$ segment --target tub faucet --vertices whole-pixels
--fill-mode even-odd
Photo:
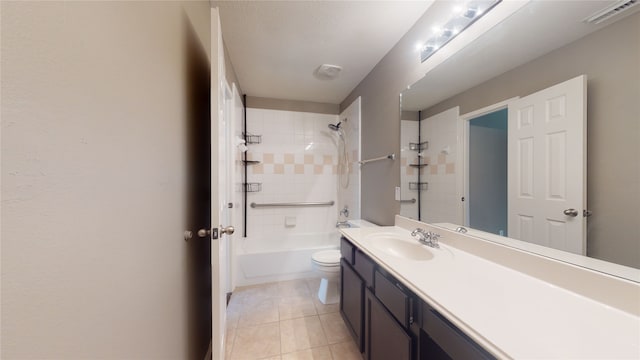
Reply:
[[[342,210],[341,208],[339,215],[344,215],[345,218],[348,218],[349,216],[349,212],[348,207],[346,204]]]
[[[429,231],[427,231],[421,228],[417,228],[411,232],[411,235],[415,237],[417,236],[418,240],[421,244],[426,245],[433,248],[439,248],[438,239],[440,236],[439,234]]]
[[[345,221],[337,221],[336,224],[336,228],[350,228],[351,226],[351,225],[348,220],[343,220]]]

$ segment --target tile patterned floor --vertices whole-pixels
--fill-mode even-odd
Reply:
[[[238,288],[232,296],[227,311],[226,354],[228,359],[245,359],[249,360],[266,359],[293,360],[363,360],[339,313],[339,304],[324,305],[317,298],[316,294],[320,281],[319,277]]]

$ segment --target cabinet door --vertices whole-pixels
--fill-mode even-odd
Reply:
[[[423,322],[421,334],[421,352],[420,356],[421,360],[426,359],[475,359],[494,360],[495,358],[483,348],[477,344],[463,332],[440,314],[425,303],[423,303]]]
[[[341,291],[340,310],[348,329],[349,329],[360,351],[363,352],[363,322],[364,310],[363,306],[364,300],[364,282],[359,276],[343,258],[341,264]]]
[[[369,289],[367,289],[365,299],[366,338],[365,339],[365,359],[370,360],[409,360],[413,359],[413,339],[395,319]]]

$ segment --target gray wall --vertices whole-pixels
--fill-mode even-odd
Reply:
[[[399,156],[396,161],[382,161],[370,163],[361,167],[362,201],[362,217],[379,225],[393,225],[395,215],[400,212],[400,205],[395,199],[394,188],[400,185],[400,163],[399,159],[400,139],[400,114],[399,93],[422,76],[419,73],[420,65],[419,56],[415,49],[415,44],[424,35],[416,29],[427,29],[437,20],[436,15],[450,6],[445,2],[435,2],[430,8],[363,80],[347,97],[340,105],[341,111],[351,104],[358,96],[362,96],[362,131],[362,160],[395,153]]]
[[[588,225],[588,255],[598,258],[640,268],[640,225],[637,208],[640,201],[640,143],[639,139],[640,129],[640,44],[637,40],[640,29],[640,12],[586,37],[451,98],[427,110],[423,116],[429,116],[458,105],[463,113],[490,105],[518,94],[525,95],[582,74],[588,74],[588,207],[595,212]],[[427,19],[424,15],[413,28],[354,90],[342,104],[344,106],[357,96],[362,96],[363,126],[363,157],[398,151],[399,147],[399,122],[398,95],[411,81],[412,75],[418,66],[412,54],[414,33]],[[399,163],[376,163],[363,168],[362,189],[363,218],[385,225],[392,224],[399,207],[393,198],[393,187],[399,183]]]
[[[2,67],[1,208],[2,340],[1,359],[175,359],[202,358],[207,346],[198,354],[193,353],[189,323],[189,282],[188,244],[182,239],[186,225],[188,182],[185,163],[188,153],[188,120],[189,116],[187,47],[193,42],[200,42],[200,61],[208,67],[210,52],[209,3],[147,2],[1,2]],[[185,30],[185,12],[194,33]],[[203,82],[209,87],[205,69]]]

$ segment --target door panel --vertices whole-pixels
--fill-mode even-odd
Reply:
[[[412,338],[394,318],[391,314],[368,288],[366,291],[366,320],[365,359],[370,360],[386,360],[390,359],[399,360],[409,360],[413,359],[413,345]]]
[[[218,10],[212,7],[211,12],[211,158],[211,226],[216,228],[225,221],[227,214],[224,204],[226,192],[226,139],[224,112],[224,93],[223,89],[224,73],[224,54]],[[212,359],[224,359],[224,353],[226,312],[226,253],[225,235],[219,233],[219,239],[211,239],[212,325]]]
[[[345,322],[353,337],[361,353],[363,349],[363,312],[364,282],[354,270],[347,263],[345,259],[341,259],[341,290],[340,309]]]
[[[509,150],[508,161],[509,171],[508,180],[509,236],[514,238],[584,255],[586,254],[586,222],[582,215],[582,211],[586,206],[586,76],[580,76],[514,101],[509,106],[508,146]],[[574,217],[564,214],[564,209],[576,209],[579,215]]]

